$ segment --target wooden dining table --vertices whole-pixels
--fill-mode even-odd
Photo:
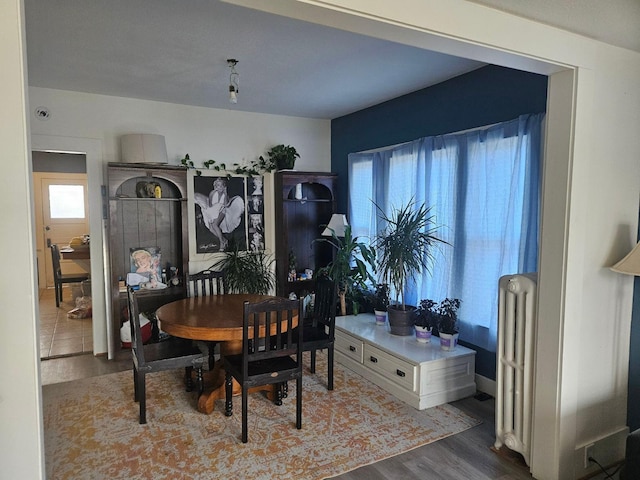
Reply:
[[[221,356],[241,353],[243,332],[243,305],[246,300],[252,303],[276,297],[266,295],[244,294],[225,294],[186,298],[162,305],[156,312],[160,329],[170,335],[193,340],[219,342]],[[222,367],[222,362],[218,361],[211,372],[205,374],[205,390],[198,400],[198,410],[209,415],[214,409],[215,400],[225,398],[225,373]],[[275,397],[275,384],[256,388],[249,391],[264,390],[272,401]],[[238,396],[241,392],[240,385],[234,380],[233,394]],[[273,323],[269,334],[275,334],[277,324]],[[281,324],[282,329],[287,330],[286,318]],[[267,333],[262,329],[259,334],[262,339]],[[297,327],[297,317],[292,322]]]

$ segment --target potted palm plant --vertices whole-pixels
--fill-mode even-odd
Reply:
[[[366,290],[366,282],[374,280],[370,272],[375,269],[375,252],[365,243],[360,241],[358,237],[352,237],[351,228],[348,224],[345,228],[344,237],[338,237],[335,231],[329,227],[333,236],[329,238],[320,238],[314,241],[330,243],[335,250],[334,258],[327,266],[320,269],[316,274],[326,274],[336,282],[340,304],[340,315],[347,315],[346,298],[357,289]]]
[[[386,226],[377,237],[375,246],[379,258],[378,263],[381,277],[392,286],[396,301],[388,307],[388,317],[391,334],[400,335],[412,335],[414,330],[414,318],[416,307],[405,304],[405,291],[408,280],[417,276],[424,270],[429,271],[434,260],[434,247],[439,243],[448,243],[434,235],[440,227],[435,223],[435,216],[431,214],[431,208],[422,204],[416,208],[416,204],[412,201],[400,209],[394,209],[391,215],[387,216],[383,210],[377,205],[379,216]]]
[[[461,301],[458,299],[445,298],[440,304],[438,308],[439,319],[438,322],[438,332],[440,339],[441,350],[452,350],[456,347],[458,339],[457,314]]]
[[[430,341],[433,327],[437,326],[439,318],[438,307],[438,303],[430,299],[423,299],[417,307],[414,326],[415,326],[416,338],[418,342],[425,343],[429,343]]]

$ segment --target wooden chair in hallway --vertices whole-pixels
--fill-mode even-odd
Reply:
[[[89,278],[89,274],[85,273],[75,274],[63,274],[60,265],[60,253],[57,244],[51,244],[50,248],[52,256],[53,273],[55,290],[56,307],[59,307],[63,299],[63,284],[80,283]]]
[[[191,274],[187,276],[187,281],[186,288],[188,297],[194,297],[214,295],[221,295],[225,293],[224,282],[225,275],[223,271],[204,270],[195,274]],[[208,366],[210,371],[213,369],[215,361],[215,348],[218,343],[209,341],[196,343],[207,350],[209,358]]]
[[[242,443],[248,443],[248,396],[250,387],[277,384],[296,379],[296,428],[300,430],[302,422],[302,336],[303,328],[294,328],[294,319],[303,315],[303,300],[292,300],[275,297],[254,303],[245,302],[243,308],[243,326],[242,353],[233,355],[225,355],[222,360],[225,371],[225,416],[231,416],[233,407],[232,399],[234,378],[240,383],[242,391]]]
[[[196,370],[198,398],[203,390],[203,366],[208,357],[190,341],[176,337],[172,337],[162,342],[145,345],[143,343],[140,325],[138,302],[134,290],[129,286],[127,290],[129,311],[129,317],[131,328],[131,343],[133,366],[134,392],[134,400],[140,404],[139,419],[140,424],[146,424],[146,382],[145,375],[150,373],[181,368],[185,367],[185,376],[186,390],[190,392],[193,388],[192,371]]]

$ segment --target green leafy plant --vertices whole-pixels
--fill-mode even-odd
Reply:
[[[438,329],[439,333],[452,334],[458,333],[457,320],[458,320],[457,313],[462,301],[458,299],[445,298],[440,304],[438,308],[438,313],[439,317],[438,324]]]
[[[224,252],[224,256],[212,266],[213,269],[224,270],[225,274],[225,287],[229,293],[268,294],[273,290],[275,283],[275,278],[272,267],[274,260],[272,256],[264,251],[249,251],[239,250],[237,243],[229,244],[229,248]]]
[[[422,299],[416,311],[415,321],[415,325],[426,328],[432,328],[438,325],[439,316],[438,303],[430,299]]]
[[[266,171],[271,171],[275,169],[279,170],[286,169],[291,169],[294,167],[296,159],[300,157],[300,156],[295,148],[289,145],[280,144],[273,147],[267,152],[267,158],[260,156],[259,158],[258,165]]]
[[[381,208],[377,205],[379,216],[385,225],[385,229],[377,236],[375,247],[379,255],[379,263],[381,277],[389,284],[393,286],[395,293],[395,308],[406,311],[405,296],[405,290],[408,279],[417,276],[424,270],[429,271],[434,260],[434,247],[438,244],[449,244],[435,235],[439,227],[435,221],[435,216],[431,214],[431,207],[427,207],[423,204],[416,208],[413,201],[398,209],[394,209],[391,216],[387,216]]]
[[[357,237],[352,237],[350,226],[345,226],[344,237],[338,237],[334,230],[330,228],[333,235],[329,238],[321,238],[314,241],[329,243],[335,250],[334,258],[327,266],[320,269],[318,273],[327,275],[337,283],[341,315],[346,315],[346,298],[355,287],[366,290],[368,281],[372,282],[375,280],[369,271],[375,271],[375,251]]]
[[[389,288],[388,284],[384,283],[377,283],[373,295],[373,306],[375,310],[382,312],[386,312],[389,305]]]

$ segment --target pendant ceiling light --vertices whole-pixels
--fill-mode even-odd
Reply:
[[[235,59],[227,59],[227,62],[230,69],[229,86],[229,99],[230,103],[236,104],[239,91],[239,73],[236,72],[235,67],[239,61]]]

